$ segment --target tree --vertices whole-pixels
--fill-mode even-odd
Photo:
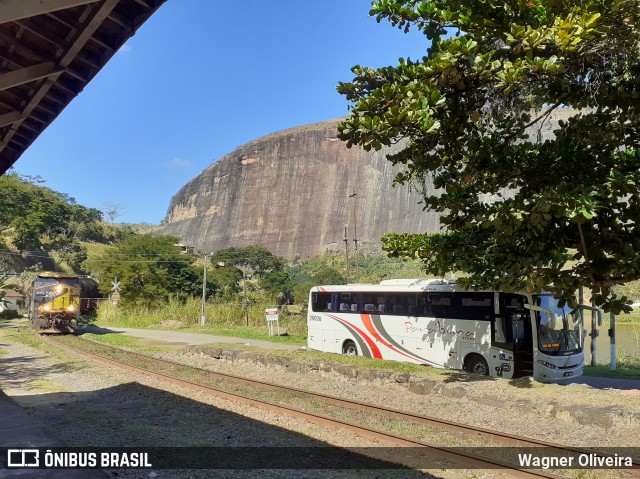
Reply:
[[[123,216],[125,214],[124,210],[124,206],[118,203],[110,202],[105,202],[103,205],[103,212],[107,217],[111,223],[115,223],[115,220],[119,217]]]
[[[272,271],[265,274],[260,283],[261,288],[268,294],[281,302],[287,302],[292,300],[293,292],[293,284],[287,271]]]
[[[207,285],[211,285],[212,291],[211,295],[215,295],[224,298],[229,299],[238,293],[240,290],[239,284],[242,278],[242,272],[233,266],[221,266],[216,264],[213,269],[209,271],[207,278]]]
[[[79,242],[87,237],[86,232],[97,227],[101,218],[100,210],[77,205],[75,199],[66,194],[57,192],[39,185],[43,182],[39,178],[23,177],[16,173],[0,177],[0,232],[10,233],[14,246],[20,249],[37,250],[49,252],[57,252],[61,261],[65,260],[75,269],[86,256],[85,250]],[[36,180],[38,184],[30,182]]]
[[[334,268],[330,266],[323,266],[317,271],[313,274],[314,282],[318,285],[330,285],[337,284],[337,285],[346,283],[347,281],[344,275]]]
[[[251,269],[255,273],[259,275],[269,272],[281,271],[285,263],[283,259],[272,254],[266,247],[253,245],[242,248],[237,248],[233,247],[218,251],[212,255],[211,260],[214,265],[223,265],[227,267],[233,266],[237,268],[244,267]]]
[[[339,125],[339,138],[369,150],[400,143],[399,151],[388,156],[392,163],[405,166],[395,181],[421,189],[425,207],[442,213],[443,232],[434,235],[388,234],[382,240],[390,256],[421,258],[427,272],[440,276],[452,270],[466,273],[461,282],[468,287],[550,289],[557,297],[576,305],[575,290],[582,285],[592,289],[594,302],[613,312],[629,309],[625,299],[614,296],[612,286],[640,278],[640,86],[640,0],[565,0],[482,0],[464,3],[456,0],[380,0],[373,3],[370,14],[405,31],[417,27],[432,44],[421,61],[400,59],[398,66],[375,69],[355,66],[353,82],[340,84],[337,89],[351,101],[350,116]],[[544,127],[553,128],[553,135],[542,135]],[[425,187],[431,179],[436,190]]]
[[[99,291],[104,294],[109,294],[112,281],[117,277],[121,283],[122,306],[154,306],[168,301],[170,297],[182,299],[199,296],[202,292],[202,272],[193,265],[193,257],[181,254],[177,238],[167,236],[133,235],[125,238],[103,255],[85,261],[85,266],[100,283]]]

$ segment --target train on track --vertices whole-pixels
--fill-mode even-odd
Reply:
[[[29,312],[29,318],[34,329],[41,334],[73,334],[77,332],[80,307],[80,284],[78,276],[58,273],[40,273],[32,282]]]

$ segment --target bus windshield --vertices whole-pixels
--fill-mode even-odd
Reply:
[[[557,300],[550,294],[534,296],[534,304],[551,311],[552,315],[546,312],[536,311],[536,317],[538,337],[538,346],[540,351],[548,354],[557,355],[581,352],[580,329],[580,312],[576,310],[570,310],[568,306],[560,307]]]

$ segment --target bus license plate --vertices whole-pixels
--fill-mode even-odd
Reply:
[[[573,372],[566,372],[562,375],[565,377],[568,377],[573,375]]]

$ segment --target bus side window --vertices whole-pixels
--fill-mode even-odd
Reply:
[[[318,293],[314,292],[312,295],[312,302],[311,307],[313,312],[331,311],[331,293]]]
[[[415,293],[395,293],[391,294],[389,292],[386,296],[386,310],[387,314],[390,314],[402,316],[406,316],[407,314],[414,315],[416,314],[416,301],[417,297]]]
[[[428,295],[427,300],[430,305],[433,317],[446,318],[451,317],[451,293],[437,293]]]
[[[428,300],[428,295],[429,294],[426,293],[419,295],[418,311],[418,315],[421,316],[431,317],[433,314],[431,304]]]

